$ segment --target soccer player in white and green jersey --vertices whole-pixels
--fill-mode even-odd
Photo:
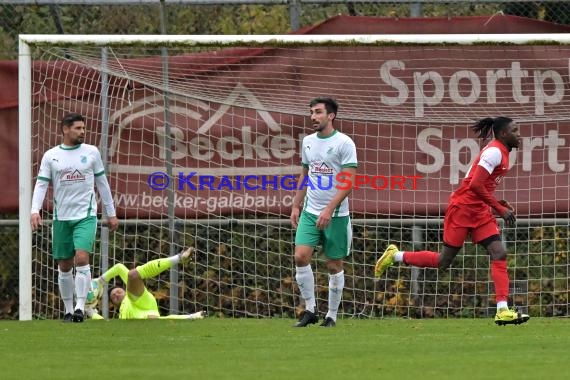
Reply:
[[[105,173],[100,153],[97,147],[83,143],[85,135],[85,117],[76,113],[70,113],[61,120],[61,129],[63,136],[63,143],[47,151],[43,156],[33,194],[31,212],[31,226],[34,231],[43,223],[40,214],[49,183],[53,183],[53,222],[52,233],[53,239],[52,254],[58,265],[58,286],[65,309],[64,322],[83,322],[86,297],[91,283],[90,255],[93,251],[97,224],[97,205],[94,188],[96,184],[108,218],[108,224],[111,231],[115,230],[118,226],[113,199]],[[76,296],[76,306],[73,306],[74,291]],[[75,278],[72,271],[75,265]]]
[[[315,282],[311,264],[312,255],[316,247],[321,241],[329,274],[329,284],[328,311],[321,326],[326,327],[335,327],[338,309],[341,301],[344,282],[343,259],[349,255],[351,247],[352,231],[347,197],[352,189],[338,189],[337,175],[355,176],[357,165],[356,147],[352,139],[334,128],[333,123],[338,111],[338,105],[333,98],[319,97],[310,101],[310,114],[315,133],[304,137],[301,148],[302,172],[297,184],[297,189],[293,202],[291,216],[292,226],[296,229],[294,258],[296,266],[296,280],[305,303],[305,309],[295,327],[304,327],[318,322],[318,316],[315,297]]]
[[[133,269],[128,270],[125,265],[120,263],[113,266],[100,277],[96,280],[101,290],[103,285],[118,276],[126,286],[126,290],[120,287],[115,287],[110,290],[110,300],[115,306],[120,307],[119,317],[121,319],[203,319],[205,312],[198,312],[186,315],[172,315],[160,317],[157,302],[155,298],[145,286],[144,281],[146,279],[154,277],[163,272],[180,263],[185,264],[191,260],[194,252],[194,248],[189,248],[179,254],[163,259],[156,259],[148,262]]]

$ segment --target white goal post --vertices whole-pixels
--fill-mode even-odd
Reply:
[[[122,222],[120,231],[110,237],[103,226],[98,241],[94,278],[110,264],[127,261],[131,266],[176,253],[182,246],[196,245],[199,253],[193,266],[162,276],[151,284],[162,307],[174,312],[208,308],[216,314],[228,316],[293,316],[299,307],[299,293],[294,284],[293,234],[287,222],[292,193],[284,178],[300,174],[299,140],[312,130],[306,119],[310,98],[323,95],[336,97],[340,103],[339,126],[355,139],[359,155],[359,170],[369,182],[351,195],[355,230],[352,256],[347,261],[347,279],[341,313],[347,317],[410,316],[486,316],[493,292],[487,277],[488,257],[469,243],[448,273],[394,267],[381,282],[372,282],[373,264],[388,242],[396,242],[405,249],[441,247],[441,222],[449,192],[455,188],[481,146],[468,127],[477,118],[506,115],[520,123],[524,146],[512,154],[513,168],[497,192],[515,205],[520,216],[518,227],[503,232],[508,248],[514,301],[539,316],[567,315],[568,272],[569,156],[570,134],[570,34],[475,34],[471,35],[257,35],[221,36],[127,35],[19,35],[19,320],[59,317],[61,310],[54,265],[50,258],[50,194],[43,212],[44,228],[33,234],[29,222],[32,193],[41,154],[60,142],[58,122],[66,111],[87,114],[88,143],[99,146],[108,167],[108,176]],[[317,284],[326,287],[321,255],[317,254]],[[319,307],[326,304],[326,294],[317,288]]]

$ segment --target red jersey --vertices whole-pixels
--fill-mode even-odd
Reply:
[[[494,138],[490,143],[485,146],[478,155],[468,171],[459,188],[451,194],[449,204],[460,205],[468,205],[477,208],[489,209],[489,207],[480,197],[469,188],[474,172],[474,168],[478,165],[486,169],[490,174],[484,186],[491,195],[497,186],[501,181],[509,169],[509,152],[504,144]]]

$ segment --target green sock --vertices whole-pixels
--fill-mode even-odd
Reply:
[[[166,270],[171,268],[173,265],[175,260],[172,259],[175,257],[171,257],[164,259],[157,259],[150,261],[143,265],[139,266],[136,268],[140,275],[142,279],[146,279],[154,277]]]

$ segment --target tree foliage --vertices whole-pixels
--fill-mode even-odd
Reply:
[[[117,5],[14,5],[5,2],[0,8],[0,59],[17,59],[18,34],[55,34],[59,33],[74,34],[161,34],[161,4]],[[164,6],[166,34],[282,34],[291,32],[291,24],[288,4],[269,5],[243,4],[213,5],[193,5],[178,3]],[[501,11],[506,13],[561,23],[570,23],[570,6],[567,2],[541,3],[477,3],[459,2],[457,3],[422,3],[422,12],[424,16],[450,16],[491,15]],[[396,17],[408,17],[410,13],[410,3],[331,3],[324,2],[320,3],[301,4],[299,21],[301,27],[313,25],[340,14],[349,15]]]

